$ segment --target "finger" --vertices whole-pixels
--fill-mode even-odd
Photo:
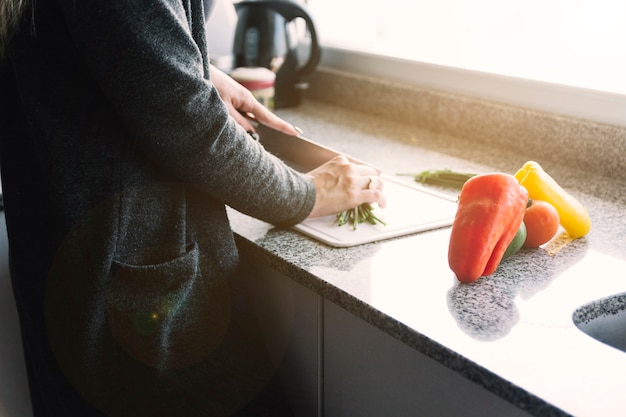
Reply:
[[[377,189],[367,189],[362,191],[362,195],[365,200],[362,202],[366,202],[371,204],[376,203],[380,208],[385,208],[387,202],[386,197],[381,190]]]
[[[282,119],[257,102],[250,111],[258,122],[289,135],[297,136],[303,132],[293,126],[293,125]]]
[[[370,190],[375,189],[382,190],[383,186],[383,182],[381,178],[379,176],[375,175],[368,175],[364,178],[366,178],[366,184],[365,188],[370,189]]]
[[[248,118],[236,111],[232,113],[231,114],[237,123],[241,125],[247,132],[256,132],[254,125],[250,122]]]
[[[386,204],[386,198],[383,192],[383,187],[384,187],[382,179],[380,177],[373,175],[369,175],[365,177],[366,183],[361,194],[365,201],[369,203],[376,203],[382,208],[384,208]]]

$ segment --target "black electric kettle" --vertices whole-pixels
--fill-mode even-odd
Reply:
[[[275,108],[295,106],[300,103],[303,89],[307,87],[306,78],[318,65],[321,54],[317,33],[313,20],[303,6],[288,0],[245,0],[234,4],[238,16],[233,47],[234,67],[249,67],[253,66],[269,68],[276,73],[275,90]],[[303,47],[299,42],[295,25],[297,17],[303,19],[306,25],[306,29],[310,35],[310,46],[308,54],[302,52]],[[307,57],[302,64],[299,58],[301,54]]]

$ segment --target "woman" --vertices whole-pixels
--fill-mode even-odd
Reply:
[[[262,107],[251,94],[209,64],[202,0],[136,0],[93,2],[70,0],[5,0],[0,8],[2,65],[0,70],[1,164],[13,286],[18,307],[35,416],[174,416],[281,415],[272,396],[272,367],[266,357],[237,281],[238,255],[224,205],[277,225],[293,225],[308,217],[332,214],[366,202],[384,204],[380,182],[372,188],[369,177],[377,174],[373,168],[351,164],[342,156],[305,175],[295,172],[267,152],[246,133],[254,128],[243,114],[286,133],[297,134],[294,128]]]

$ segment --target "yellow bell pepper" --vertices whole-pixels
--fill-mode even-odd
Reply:
[[[546,201],[554,206],[558,213],[560,218],[560,223],[571,238],[578,238],[584,236],[590,231],[591,225],[591,221],[587,211],[584,206],[562,188],[550,175],[546,173],[538,163],[533,161],[528,161],[523,166],[515,175],[520,184],[528,190],[529,198],[533,199]]]

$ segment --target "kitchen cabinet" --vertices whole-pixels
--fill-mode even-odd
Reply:
[[[504,415],[512,417],[525,417],[527,413],[389,335],[270,267],[244,257],[246,266],[245,283],[268,348],[276,365],[280,382],[297,416],[351,416],[360,417],[390,415],[397,417],[442,415],[466,417],[492,415]]]
[[[419,352],[404,344],[333,303],[325,300],[324,305],[324,417],[355,416],[361,417],[390,415],[395,417],[436,416],[491,416],[528,417],[527,413]]]
[[[244,276],[245,287],[255,312],[270,355],[276,367],[279,381],[295,415],[305,417],[315,417],[320,415],[320,335],[321,299],[319,295],[304,287],[282,274],[244,256],[245,271]]]

